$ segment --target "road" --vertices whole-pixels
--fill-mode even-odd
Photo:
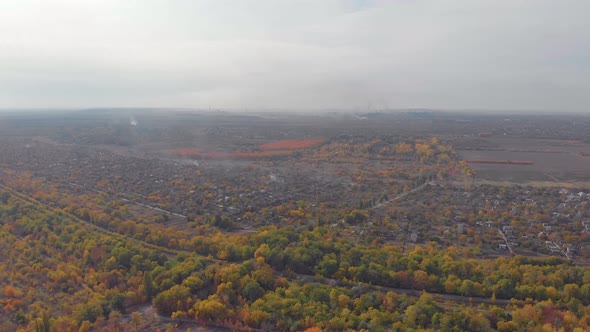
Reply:
[[[467,304],[469,305],[474,304],[501,305],[507,305],[511,303],[511,300],[505,299],[497,299],[493,300],[487,297],[482,297],[472,296],[472,297],[450,294],[428,292],[428,294],[432,296],[434,300],[440,303],[445,302],[451,302]],[[360,283],[361,286],[376,291],[391,291],[400,294],[405,294],[414,297],[418,297],[422,294],[422,290],[397,288]],[[297,279],[287,279],[292,280],[303,280],[307,283],[315,283],[331,285],[339,285],[343,283],[342,281],[336,279],[324,278],[319,281],[315,276],[311,275],[297,274]],[[349,285],[343,285],[343,287],[352,287]],[[519,304],[518,302],[514,302],[514,304]]]
[[[103,234],[126,239],[139,245],[152,249],[156,249],[169,254],[176,254],[181,253],[191,254],[191,252],[178,250],[162,247],[118,233],[103,228],[86,221],[70,213],[67,213],[62,210],[43,203],[37,200],[0,183],[0,188],[8,192],[15,197],[23,201],[37,205],[59,214],[66,215],[74,220],[98,231]],[[488,304],[504,305],[509,303],[509,300],[501,299],[492,300],[488,298],[478,297],[468,297],[457,295],[437,293],[430,293],[436,301],[446,301],[473,304],[481,303]],[[413,296],[420,296],[421,291],[412,289],[405,289],[362,284],[376,291],[393,291],[397,293]],[[400,199],[427,186],[430,183],[426,183],[385,203],[392,202]],[[298,279],[302,279],[308,282],[317,282],[315,276],[309,275],[297,274]],[[337,284],[342,282],[335,279],[323,278],[321,284]],[[210,259],[211,261],[222,262],[226,262],[218,259]],[[499,230],[506,242],[507,240],[503,233]],[[170,318],[164,318],[171,321],[177,321]]]
[[[185,219],[187,219],[187,216],[181,214],[166,210],[156,207],[121,197],[121,194],[125,194],[126,193],[116,193],[112,194],[112,195],[106,192],[99,190],[86,188],[85,186],[77,184],[72,182],[68,182],[68,184],[74,186],[97,193],[102,194],[106,194],[110,196],[115,196],[122,200],[123,201],[134,204],[154,210],[164,213],[165,213]],[[126,195],[130,196],[130,194],[126,194]]]
[[[423,189],[427,186],[429,185],[433,185],[436,183],[432,181],[431,182],[427,182],[407,192],[401,194],[391,199],[373,206],[371,209],[375,209],[380,207],[391,203],[401,199],[405,197],[410,194],[414,193]]]
[[[514,254],[513,251],[512,247],[511,247],[509,242],[504,233],[499,229],[498,230],[499,234],[501,235],[505,242],[511,254]]]
[[[59,215],[65,215],[75,221],[83,224],[92,229],[94,229],[100,233],[118,238],[123,238],[146,248],[154,250],[158,250],[167,254],[174,255],[181,253],[189,255],[193,253],[189,251],[177,250],[160,246],[141,240],[118,233],[99,226],[82,219],[71,213],[66,212],[62,209],[54,207],[50,205],[41,202],[4,184],[0,183],[0,188],[10,193],[14,197],[20,200],[42,207]]]

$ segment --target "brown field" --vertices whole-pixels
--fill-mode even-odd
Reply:
[[[470,167],[476,171],[476,181],[490,181],[524,183],[540,182],[549,183],[588,183],[590,179],[590,158],[584,157],[583,153],[589,150],[590,144],[578,141],[564,140],[533,139],[497,138],[485,138],[477,137],[479,147],[471,149],[468,145],[463,149],[458,149],[460,156],[467,161],[490,161],[486,162],[470,163]],[[517,161],[522,159],[528,163],[510,163],[505,161]]]
[[[314,146],[323,142],[323,139],[288,139],[262,144],[256,144],[256,140],[246,140],[246,144],[241,147],[235,142],[224,142],[217,145],[210,145],[200,148],[180,148],[164,150],[164,154],[187,157],[196,157],[206,159],[254,159],[278,156],[290,155],[294,151]],[[227,151],[210,151],[220,149]]]

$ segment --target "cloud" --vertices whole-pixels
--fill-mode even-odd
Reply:
[[[56,1],[4,0],[0,7],[0,107],[167,106],[241,108],[364,108],[369,103],[383,107],[421,107],[444,108],[587,110],[590,98],[586,92],[590,90],[590,24],[585,17],[590,7],[585,1],[502,1],[437,1],[333,0],[319,1],[261,0],[228,1],[150,0]]]

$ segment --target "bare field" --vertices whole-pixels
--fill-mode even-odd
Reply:
[[[590,182],[590,159],[579,154],[590,149],[590,144],[582,142],[569,140],[499,138],[477,138],[478,147],[471,147],[468,140],[463,141],[458,149],[460,155],[463,159],[472,160],[523,160],[532,161],[531,165],[515,164],[484,163],[470,164],[470,167],[476,171],[476,181],[485,181],[523,183],[573,183]]]

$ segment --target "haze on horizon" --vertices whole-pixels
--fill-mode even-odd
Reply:
[[[586,112],[590,110],[590,2],[581,0],[472,1],[430,0],[405,1],[371,0],[245,0],[241,1],[217,0],[128,0],[52,0],[3,0],[0,5],[0,108],[167,107],[255,109],[265,108],[320,109],[415,108],[541,110]]]

